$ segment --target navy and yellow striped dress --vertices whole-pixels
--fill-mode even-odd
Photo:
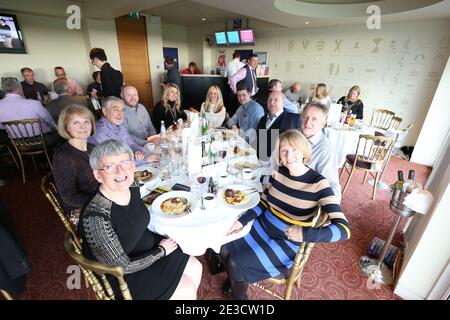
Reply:
[[[315,243],[320,242],[333,242],[350,238],[350,232],[348,222],[341,210],[339,203],[326,179],[318,173],[311,169],[301,176],[291,176],[286,167],[282,167],[270,178],[269,183],[262,196],[259,204],[245,213],[239,220],[244,225],[255,218],[255,220],[249,233],[244,237],[226,244],[230,254],[247,281],[251,283],[285,274],[292,265],[296,253],[301,243],[292,241],[287,238],[284,231],[287,227],[294,224],[302,227],[302,241]],[[328,213],[329,218],[321,228],[313,228],[319,205]]]

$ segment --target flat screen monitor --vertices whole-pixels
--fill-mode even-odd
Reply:
[[[236,45],[240,44],[240,42],[239,31],[227,31],[228,44],[231,45]]]
[[[221,45],[227,45],[227,41],[226,34],[223,30],[223,32],[215,32],[215,38],[216,44],[220,46]]]
[[[13,14],[4,13],[0,13],[0,53],[26,53],[26,49],[23,40],[19,25],[16,16]]]
[[[253,29],[243,29],[245,30],[240,30],[240,36],[241,44],[255,44],[254,31]]]

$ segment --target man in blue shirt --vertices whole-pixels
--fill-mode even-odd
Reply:
[[[243,83],[239,83],[236,90],[237,92],[237,96],[240,106],[232,118],[231,117],[227,123],[228,127],[236,130],[239,129],[241,133],[245,136],[246,141],[249,143],[253,141],[256,137],[256,131],[259,121],[264,115],[264,110],[262,106],[255,101],[251,99],[251,93],[248,87]]]

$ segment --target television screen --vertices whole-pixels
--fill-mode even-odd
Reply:
[[[255,40],[254,37],[254,33],[252,29],[247,29],[245,30],[240,30],[240,36],[241,44],[254,44]]]
[[[16,16],[12,14],[0,13],[0,53],[26,53],[26,50]]]
[[[217,45],[227,45],[227,41],[226,34],[225,32],[215,32],[215,40]]]
[[[239,44],[240,44],[239,32],[237,31],[227,31],[228,44],[232,45]]]

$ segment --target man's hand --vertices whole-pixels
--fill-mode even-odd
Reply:
[[[148,156],[146,159],[148,163],[157,162],[160,160],[160,155],[156,154],[151,154],[153,155]]]
[[[149,136],[147,139],[148,142],[151,143],[156,144],[154,145],[159,145],[160,143],[160,135],[156,134],[155,135]]]
[[[145,157],[144,153],[141,151],[136,151],[135,154],[135,159],[138,160],[143,160]]]

